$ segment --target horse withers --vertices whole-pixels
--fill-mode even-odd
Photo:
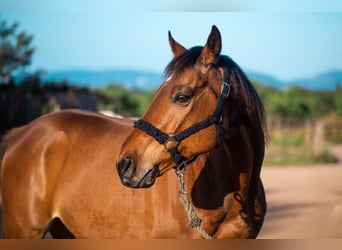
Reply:
[[[205,46],[186,49],[169,35],[170,44],[175,57],[166,68],[166,78],[141,120],[112,119],[96,114],[78,111],[61,111],[44,116],[23,127],[9,131],[1,143],[1,186],[4,234],[6,238],[42,238],[49,230],[54,237],[99,238],[204,238],[246,238],[256,237],[262,225],[266,210],[265,194],[260,177],[265,145],[265,121],[263,108],[256,92],[239,67],[229,57],[220,55],[221,47],[221,35],[214,25]],[[206,234],[187,226],[189,213],[197,215],[197,226]],[[181,191],[188,201],[186,210],[178,199]]]

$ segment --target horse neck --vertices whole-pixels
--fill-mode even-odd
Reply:
[[[189,171],[189,177],[191,184],[191,197],[195,206],[211,209],[213,209],[222,204],[223,200],[228,193],[237,192],[244,198],[248,198],[249,189],[251,180],[254,182],[255,176],[259,176],[259,172],[254,166],[258,166],[260,172],[260,167],[255,156],[264,154],[258,152],[258,147],[250,134],[251,126],[239,112],[232,113],[228,102],[224,115],[223,121],[224,131],[224,137],[222,145],[205,155],[188,167]],[[208,193],[209,191],[211,195],[203,195]],[[259,148],[263,148],[261,144]]]
[[[206,155],[201,155],[198,160],[188,167],[187,180],[189,193],[195,206],[204,209],[215,209],[222,205],[223,199],[227,194],[238,190],[237,173],[230,163],[230,158],[226,150],[226,145],[223,145]]]

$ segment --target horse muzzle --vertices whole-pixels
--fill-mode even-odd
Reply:
[[[117,170],[122,184],[127,187],[134,188],[147,188],[152,186],[159,175],[159,170],[157,166],[155,166],[147,170],[142,169],[137,167],[137,166],[134,161],[130,156],[126,156],[125,158],[117,163]]]

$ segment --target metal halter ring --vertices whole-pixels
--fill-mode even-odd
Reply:
[[[175,148],[179,145],[180,142],[175,139],[174,137],[170,136],[166,141],[164,144],[165,149],[167,150]],[[168,147],[168,143],[169,145],[171,142],[172,146],[170,147]]]

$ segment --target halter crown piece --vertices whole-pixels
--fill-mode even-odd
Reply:
[[[179,152],[177,147],[181,141],[190,136],[212,125],[216,125],[217,137],[217,146],[220,146],[223,140],[222,116],[224,100],[229,97],[230,89],[230,84],[226,82],[223,82],[220,96],[218,98],[217,106],[212,114],[202,121],[195,124],[189,127],[175,135],[171,136],[165,133],[148,122],[142,119],[137,120],[134,124],[134,128],[138,128],[155,139],[159,143],[164,146],[171,156],[176,165],[175,169],[177,171],[181,170],[191,163],[195,158],[194,157],[187,159]]]

